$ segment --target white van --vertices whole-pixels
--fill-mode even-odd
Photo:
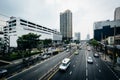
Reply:
[[[70,63],[70,59],[68,58],[66,58],[62,60],[62,62],[59,67],[60,70],[65,70],[69,67]]]

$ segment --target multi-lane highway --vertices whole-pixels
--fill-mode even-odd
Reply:
[[[48,59],[43,61],[44,62],[39,63],[36,65],[24,70],[25,71],[19,72],[21,73],[16,73],[16,74],[12,76],[7,78],[9,80],[38,80],[45,74],[50,70],[56,65],[63,59],[66,57],[69,57],[71,55],[70,52],[63,51],[65,52],[60,53],[57,55]]]
[[[81,50],[79,50],[79,54],[77,55],[73,54],[71,58],[71,63],[69,67],[66,71],[60,71],[57,67],[57,70],[48,77],[48,80],[118,80],[118,78],[116,74],[110,69],[104,61],[103,62],[99,56],[99,58],[95,58],[93,55],[93,51],[92,50],[88,51],[86,48],[86,44],[83,44]],[[16,74],[15,75],[8,78],[6,79],[11,80],[39,80],[45,75],[48,71],[53,69],[54,67],[55,66],[66,57],[69,57],[70,55],[70,53],[65,51],[61,53],[40,63],[28,69]],[[93,58],[93,64],[91,64],[87,63],[87,57],[90,56]]]
[[[119,80],[115,73],[107,66],[108,65],[104,63],[106,62],[103,62],[100,58],[96,58],[93,56],[93,52],[92,50],[90,51],[87,50],[85,46],[82,48],[83,49],[79,51],[79,54],[74,56],[71,60],[71,64],[69,68],[65,71],[64,72],[59,70],[55,73],[53,73],[55,74],[48,79],[52,80]],[[87,57],[90,56],[91,56],[93,60],[93,64],[91,64],[87,63]]]

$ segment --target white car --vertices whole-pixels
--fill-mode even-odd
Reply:
[[[88,57],[87,60],[88,63],[93,63],[93,61],[92,57]]]
[[[65,50],[68,52],[69,52],[69,49]]]
[[[96,53],[95,52],[94,57],[98,57],[100,56]]]
[[[66,58],[62,60],[62,62],[59,67],[60,70],[64,70],[64,71],[69,67],[70,63],[70,59],[68,58]]]

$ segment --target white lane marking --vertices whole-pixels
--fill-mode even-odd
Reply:
[[[93,60],[96,62],[96,59]]]
[[[86,78],[88,75],[88,69],[86,69]]]
[[[98,64],[95,65],[98,66]]]
[[[88,80],[88,78],[85,79]]]
[[[71,70],[69,74],[70,74],[71,76],[72,72]]]
[[[101,72],[100,68],[99,71],[100,72]]]
[[[75,67],[75,65],[72,66]]]

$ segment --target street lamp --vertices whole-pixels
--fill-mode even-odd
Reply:
[[[116,49],[115,44],[115,40],[116,30],[116,26],[114,26],[114,38],[113,51],[113,68],[115,64],[115,58],[116,54],[115,47]]]

